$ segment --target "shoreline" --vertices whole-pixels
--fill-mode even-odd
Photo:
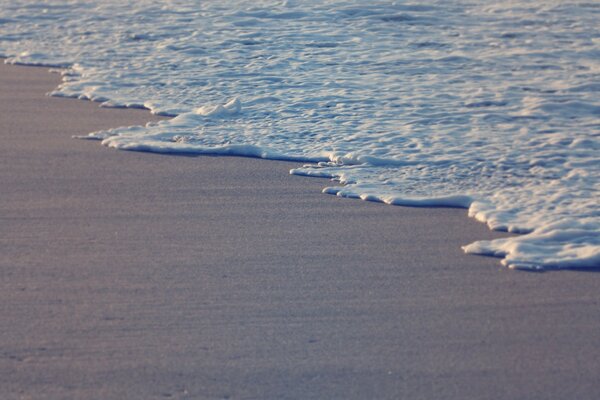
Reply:
[[[290,167],[289,175],[297,177],[308,178],[323,182],[321,192],[324,194],[350,200],[357,200],[397,207],[435,209],[463,209],[468,218],[478,220],[469,215],[470,206],[465,204],[472,202],[467,195],[454,195],[424,200],[403,200],[395,202],[387,202],[376,196],[341,195],[337,194],[344,191],[345,184],[331,177],[293,172],[304,164],[315,164],[319,161],[309,160],[277,158],[214,152],[216,153],[203,153],[167,150],[168,151],[130,149],[111,146],[104,146],[109,149],[130,152],[136,152],[179,157],[229,157],[289,163]],[[59,99],[86,101],[109,110],[121,110],[139,112],[146,112],[150,117],[144,122],[140,122],[129,125],[144,125],[149,122],[156,122],[174,118],[178,115],[158,114],[153,113],[151,109],[145,106],[135,107],[124,106],[102,107],[102,102],[89,98],[83,98],[63,96],[52,96],[51,93],[55,88],[46,93],[51,97]],[[45,69],[51,74],[57,74],[68,67],[58,65],[28,64],[17,62],[5,64],[14,67],[37,68]],[[475,240],[485,240],[525,234],[530,232],[516,233],[505,230],[492,230],[485,221],[477,221],[483,224],[492,232],[491,236]],[[89,132],[81,135],[74,135],[72,139],[85,140],[101,143],[105,139],[89,136]],[[501,265],[505,257],[489,254],[471,253],[465,251],[465,255],[497,259]],[[552,270],[536,269],[524,269],[529,272],[546,272]],[[99,128],[101,131],[122,127],[122,125]],[[0,63],[4,63],[8,58],[0,56]],[[473,243],[466,243],[461,246],[461,250]],[[324,181],[336,182],[332,185],[326,185]]]
[[[0,318],[7,328],[0,333],[0,386],[9,398],[35,398],[42,393],[51,398],[413,398],[590,398],[600,396],[595,372],[600,368],[598,304],[600,300],[600,274],[566,271],[532,274],[505,269],[496,258],[465,255],[459,246],[473,240],[504,236],[467,217],[465,209],[395,207],[322,195],[323,180],[287,174],[295,163],[248,158],[211,156],[185,157],[152,153],[114,151],[70,136],[159,118],[138,110],[100,108],[92,102],[43,97],[59,81],[42,67],[0,65],[1,187],[0,269],[2,278]]]

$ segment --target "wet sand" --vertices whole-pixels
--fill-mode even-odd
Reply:
[[[500,236],[467,217],[465,209],[405,208],[338,198],[319,193],[328,181],[287,175],[295,164],[233,157],[187,157],[116,151],[70,137],[92,131],[158,119],[143,111],[103,109],[89,102],[43,96],[61,80],[44,68],[0,66],[0,392],[5,399],[125,399],[530,399],[599,398],[600,390],[600,275],[593,272],[560,271],[539,274],[505,270],[497,259],[464,255],[459,247],[474,240]]]

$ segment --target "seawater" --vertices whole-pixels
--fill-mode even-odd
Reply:
[[[470,216],[488,224],[491,229],[522,234],[513,237],[465,245],[465,252],[499,256],[509,268],[542,269],[600,267],[600,3],[591,1],[423,1],[419,2],[319,0],[289,1],[226,0],[214,1],[0,1],[0,54],[13,63],[64,67],[64,82],[51,94],[93,100],[106,107],[138,107],[175,118],[143,127],[126,127],[90,134],[107,146],[120,149],[172,153],[213,153],[306,161],[306,166],[292,170],[293,174],[334,178],[340,185],[324,189],[325,193],[401,205],[468,207]]]

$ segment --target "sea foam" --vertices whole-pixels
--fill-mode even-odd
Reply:
[[[143,1],[129,3],[112,0],[91,3],[83,0],[42,2],[23,0],[3,4],[0,10],[0,53],[13,63],[66,67],[62,84],[51,94],[97,101],[104,107],[146,108],[157,114],[176,117],[143,127],[126,127],[93,133],[89,137],[117,149],[174,153],[212,153],[303,161],[307,165],[291,170],[293,174],[331,178],[339,183],[324,189],[325,193],[397,205],[465,207],[470,215],[495,230],[519,233],[511,237],[465,245],[465,252],[497,256],[509,267],[533,270],[600,267],[600,26],[600,6],[590,1],[524,1],[498,2],[428,1],[414,4],[379,0],[270,1],[226,0],[217,2]]]

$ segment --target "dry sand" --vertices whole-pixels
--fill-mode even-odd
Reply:
[[[287,175],[293,164],[232,157],[186,157],[114,151],[92,142],[70,139],[97,129],[144,122],[155,118],[142,111],[101,109],[89,102],[44,97],[60,80],[42,68],[0,66],[0,399],[155,399],[174,398],[213,399],[600,399],[600,274],[579,272],[525,273],[503,269],[497,259],[463,255],[460,246],[473,240],[498,236],[467,217],[464,209],[404,208],[337,198],[319,193],[326,181]]]

